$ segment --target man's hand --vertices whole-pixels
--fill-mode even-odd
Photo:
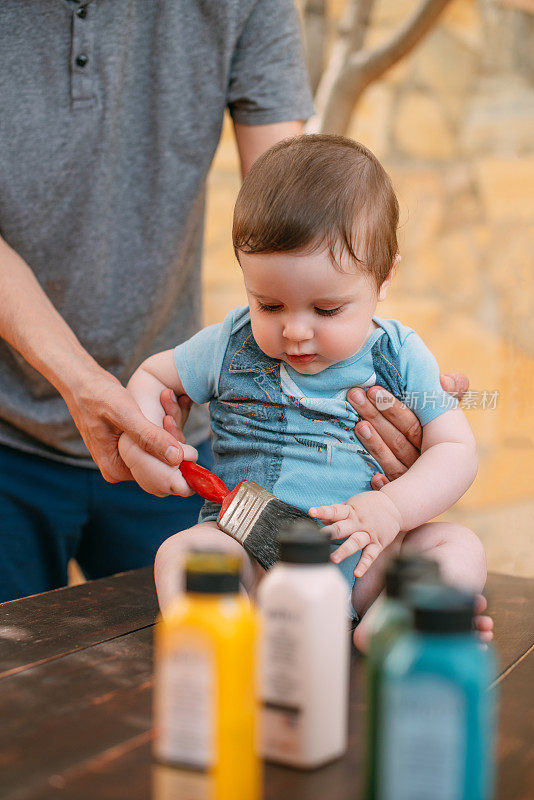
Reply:
[[[66,401],[75,423],[90,453],[105,479],[109,482],[118,482],[124,480],[132,480],[132,474],[123,461],[118,451],[118,440],[123,432],[127,433],[134,442],[145,451],[169,466],[177,466],[183,460],[183,451],[181,445],[172,434],[147,420],[131,395],[114,376],[102,370],[96,376],[69,394]]]
[[[104,478],[110,482],[133,479],[118,451],[118,441],[121,434],[126,433],[145,451],[171,466],[177,466],[182,460],[181,446],[169,433],[146,418],[131,395],[114,376],[104,370],[83,347],[74,332],[60,315],[46,295],[31,269],[17,253],[0,236],[0,337],[4,339],[61,394],[87,447]]]
[[[355,425],[355,432],[358,438],[383,469],[385,474],[376,473],[371,480],[371,487],[376,490],[405,473],[419,457],[422,438],[422,428],[415,414],[385,389],[379,386],[373,386],[366,391],[360,388],[352,388],[346,396],[363,420]],[[468,388],[469,384],[467,377],[461,374],[440,375],[441,387],[450,394],[460,399]]]
[[[361,577],[376,558],[398,535],[402,522],[401,514],[391,499],[385,494],[370,491],[351,497],[347,502],[328,506],[310,508],[308,513],[311,517],[320,519],[328,524],[321,530],[333,539],[350,537],[338,547],[331,556],[332,560],[337,563],[362,549],[362,554],[354,573],[356,577]]]

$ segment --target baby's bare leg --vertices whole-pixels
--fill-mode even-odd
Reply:
[[[261,575],[264,571],[246,552],[238,542],[220,530],[214,521],[202,523],[180,532],[168,538],[159,548],[155,558],[154,571],[155,582],[160,610],[164,613],[170,602],[176,595],[184,590],[183,576],[184,572],[184,560],[187,552],[193,549],[205,549],[216,550],[240,557],[242,562],[241,582],[248,594],[254,596]]]
[[[356,581],[352,596],[352,601],[362,620],[355,633],[354,642],[361,649],[366,649],[373,612],[366,613],[383,589],[385,570],[390,559],[400,554],[422,555],[438,562],[443,581],[447,584],[477,594],[483,590],[487,574],[485,553],[479,538],[470,530],[460,525],[444,522],[430,522],[400,536],[380,555],[362,578]],[[490,626],[489,618],[481,618],[478,626],[481,631],[488,631]],[[477,612],[484,610],[479,602]]]
[[[409,532],[405,535],[401,545],[401,553],[422,555],[438,562],[443,583],[473,593],[482,592],[487,576],[486,555],[481,541],[473,531],[461,525],[444,522],[429,522]]]

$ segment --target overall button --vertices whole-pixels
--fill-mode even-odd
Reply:
[[[84,54],[80,54],[76,59],[76,64],[80,67],[84,68],[88,61],[88,57]]]
[[[85,19],[87,15],[87,11],[86,7],[81,7],[76,10],[76,14],[79,18],[84,19]]]

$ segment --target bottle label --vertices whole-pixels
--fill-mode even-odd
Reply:
[[[214,662],[211,654],[202,648],[183,647],[170,653],[159,661],[156,670],[155,712],[156,731],[155,748],[157,757],[164,762],[200,770],[208,770],[214,764],[215,740],[215,710],[216,694]]]
[[[464,694],[450,682],[434,676],[418,676],[411,679],[384,684],[381,704],[380,771],[381,790],[379,796],[381,800],[455,800],[463,796],[465,749],[466,708]]]
[[[152,791],[151,796],[152,800],[215,800],[215,784],[213,775],[202,772],[197,772],[155,763],[152,768]]]
[[[271,753],[282,750],[286,755],[294,755],[301,751],[300,732],[302,721],[303,689],[306,671],[302,641],[301,621],[299,615],[286,608],[264,608],[264,633],[262,645],[261,678],[263,708],[262,713],[262,726],[263,748],[265,752]]]

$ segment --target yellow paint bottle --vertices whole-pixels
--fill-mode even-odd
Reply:
[[[248,599],[239,593],[240,559],[215,551],[190,553],[186,562],[186,592],[176,600],[156,627],[154,710],[155,733],[154,744],[153,800],[257,800],[260,796],[260,764],[256,751],[256,654],[258,627],[256,613]]]

